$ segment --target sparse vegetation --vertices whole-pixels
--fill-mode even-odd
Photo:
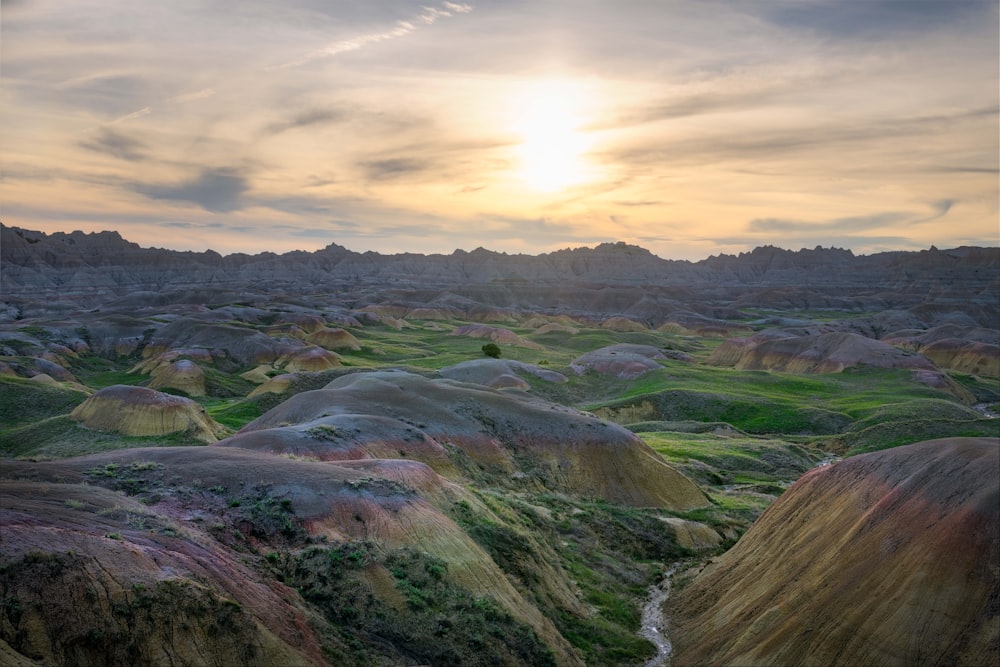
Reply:
[[[717,554],[732,546],[786,487],[832,451],[848,455],[939,436],[999,435],[1000,420],[986,419],[948,391],[918,382],[911,371],[859,368],[823,376],[739,370],[704,364],[721,340],[654,331],[616,332],[585,322],[544,334],[514,321],[503,325],[541,349],[503,345],[450,334],[469,321],[453,319],[401,330],[373,322],[353,331],[363,349],[341,354],[346,368],[294,375],[287,393],[247,396],[258,386],[240,375],[253,369],[232,355],[201,359],[208,395],[195,399],[213,419],[236,432],[294,394],[319,389],[345,374],[392,368],[433,378],[441,368],[484,356],[536,364],[566,376],[562,383],[525,373],[528,394],[629,426],[656,452],[702,488],[712,505],[684,512],[628,506],[551,490],[561,467],[544,468],[530,452],[510,450],[517,483],[503,465],[483,465],[446,437],[438,443],[454,468],[445,481],[420,468],[431,491],[407,478],[409,467],[382,474],[372,461],[327,466],[343,475],[319,493],[303,491],[306,481],[271,483],[266,465],[251,481],[235,482],[219,469],[181,476],[157,452],[99,456],[79,469],[87,483],[53,502],[59,513],[82,523],[88,515],[99,522],[92,533],[117,551],[140,539],[146,550],[169,538],[172,550],[196,544],[201,555],[216,549],[267,585],[286,590],[288,607],[311,624],[325,658],[334,665],[423,664],[555,664],[556,654],[505,593],[470,587],[465,559],[482,559],[495,579],[510,587],[590,665],[640,664],[653,654],[653,645],[637,636],[643,598],[669,562]],[[137,447],[201,445],[183,433],[146,439],[85,429],[68,417],[85,394],[16,377],[0,377],[0,455],[21,460],[59,459]],[[247,638],[256,621],[253,603],[198,581],[127,582],[119,599],[103,602],[116,620],[83,628],[75,639],[80,645],[108,651],[125,637],[114,623],[135,616],[140,624],[162,622],[161,612],[171,603],[218,638]],[[50,554],[39,549],[0,563],[0,622],[18,628],[32,597],[15,590],[12,578],[47,575],[57,581],[89,557],[73,551]],[[653,371],[629,380],[591,371],[579,376],[568,367],[579,354],[622,342],[678,352]],[[147,383],[150,376],[130,372],[157,329],[149,328],[136,348],[112,359],[86,353],[72,359],[71,372],[88,388]],[[403,396],[391,416],[406,433],[373,444],[370,455],[403,459],[415,471],[421,460],[408,445],[426,445],[435,424],[405,413]],[[422,534],[383,538],[380,531],[418,504],[444,513],[441,544]],[[318,447],[364,439],[361,428],[314,422],[300,430],[302,440]],[[667,524],[680,519],[713,529],[720,539],[718,546],[684,546]],[[470,403],[453,413],[478,420],[476,437],[501,441],[509,424]],[[955,374],[953,379],[979,401],[996,405],[1000,396],[995,380]],[[225,325],[243,332],[261,332],[280,317],[277,302],[265,314]],[[319,468],[324,453],[276,455],[274,464]],[[30,323],[17,332],[42,343],[62,341],[58,329]],[[359,503],[332,520],[327,513],[343,497]],[[265,375],[283,374],[282,361],[267,358]],[[32,355],[44,348],[22,340],[9,345]],[[78,597],[96,610],[98,587]],[[467,551],[451,559],[452,539]],[[17,357],[22,374],[34,357]]]
[[[497,344],[493,343],[485,343],[481,349],[484,355],[493,358],[500,358],[501,354],[501,348]]]

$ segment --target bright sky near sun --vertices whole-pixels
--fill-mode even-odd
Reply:
[[[387,0],[73,0],[3,0],[0,18],[0,221],[45,232],[114,229],[141,245],[223,252],[313,250],[334,242],[357,251],[444,253],[477,247],[531,254],[616,240],[638,244],[665,258],[697,259],[771,244],[792,249],[819,245],[849,248],[857,252],[1000,244],[998,185],[1000,58],[998,0],[485,0],[466,2]]]

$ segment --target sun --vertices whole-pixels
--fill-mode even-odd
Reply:
[[[591,180],[594,170],[585,157],[592,140],[581,130],[588,108],[586,97],[579,85],[562,81],[541,81],[529,85],[520,99],[515,130],[521,140],[517,147],[519,176],[533,189],[547,193],[558,192]]]

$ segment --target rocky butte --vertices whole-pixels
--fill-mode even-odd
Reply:
[[[355,304],[378,303],[380,296],[405,305],[528,309],[549,312],[632,315],[659,327],[666,313],[686,305],[708,315],[720,306],[873,309],[909,307],[920,303],[994,306],[1000,297],[1000,249],[965,247],[944,251],[890,252],[858,257],[848,250],[815,248],[796,252],[768,246],[735,256],[724,255],[693,262],[661,259],[641,248],[620,243],[565,250],[534,256],[496,253],[481,248],[442,255],[356,253],[334,244],[316,252],[264,253],[257,255],[182,252],[140,247],[114,232],[50,234],[4,226],[0,228],[0,259],[4,298],[19,303],[42,299],[75,299],[77,303],[96,305],[113,297],[144,291],[214,290],[219,293],[329,292]]]

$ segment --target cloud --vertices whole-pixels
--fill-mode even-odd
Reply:
[[[198,176],[176,185],[147,185],[137,184],[133,186],[134,190],[152,199],[186,202],[196,204],[207,211],[215,213],[223,213],[243,209],[247,203],[242,199],[249,186],[246,178],[239,170],[231,168],[218,168],[216,169],[204,169]]]
[[[147,158],[147,146],[144,142],[107,127],[97,129],[97,135],[92,139],[79,142],[80,146],[89,150],[110,155],[117,158],[130,161],[140,161]]]
[[[839,233],[852,232],[862,232],[880,228],[886,225],[898,223],[913,218],[913,214],[892,211],[863,216],[844,217],[822,222],[769,218],[760,218],[750,221],[747,226],[747,231],[765,233],[778,233],[799,232],[820,233],[835,232]]]
[[[410,174],[420,173],[429,169],[431,165],[427,160],[408,157],[363,161],[358,164],[363,168],[369,180],[386,180]]]
[[[286,69],[301,66],[316,60],[328,58],[343,53],[357,50],[369,45],[405,36],[415,31],[422,25],[426,26],[434,24],[438,19],[471,12],[474,7],[464,3],[442,2],[439,8],[424,6],[421,13],[409,20],[398,20],[392,28],[383,31],[362,34],[333,42],[296,60],[265,68],[268,71]]]
[[[859,216],[843,217],[825,221],[813,221],[771,218],[760,218],[752,220],[746,225],[747,231],[758,233],[781,233],[838,234],[875,231],[887,226],[902,223],[911,226],[938,220],[948,215],[957,202],[953,197],[929,202],[932,211],[930,215],[922,215],[913,212],[891,211]]]
[[[148,96],[152,89],[151,83],[140,75],[128,74],[101,74],[97,75],[87,73],[76,76],[71,75],[60,81],[51,83],[50,92],[59,96],[63,105],[86,110],[102,116],[123,116],[129,108],[135,109],[135,100]]]
[[[166,100],[170,103],[184,103],[204,99],[212,96],[216,94],[215,90],[211,88],[206,88],[195,92],[178,95]]]
[[[175,221],[171,220],[157,223],[163,226],[180,229],[220,229],[225,227],[222,223],[198,223],[187,221]]]
[[[930,216],[919,221],[920,222],[929,222],[946,216],[957,202],[955,199],[943,199],[932,203],[930,203],[935,212]]]
[[[640,145],[626,145],[597,156],[604,159],[636,166],[663,162],[676,164],[685,163],[706,164],[717,161],[747,160],[758,164],[760,160],[806,151],[816,154],[821,150],[846,151],[857,145],[871,146],[900,139],[916,140],[921,137],[936,137],[986,121],[995,122],[998,115],[998,107],[990,106],[970,110],[916,115],[887,116],[858,123],[850,116],[822,123],[783,127],[777,124],[751,132],[735,130],[721,124],[716,132],[700,137],[671,140],[645,141]],[[844,165],[852,171],[857,171],[857,165]],[[930,158],[939,159],[936,154],[929,153]],[[884,163],[877,168],[884,170]]]
[[[852,2],[848,12],[842,0],[806,0],[795,2],[765,2],[760,4],[762,17],[778,26],[805,30],[833,37],[848,38],[884,38],[899,33],[926,32],[938,30],[943,26],[991,15],[995,15],[996,2],[992,0],[867,0]]]
[[[329,124],[338,122],[344,119],[347,115],[342,109],[315,109],[301,112],[287,120],[271,123],[265,129],[266,134],[276,135],[290,130],[312,126]]]
[[[108,126],[111,126],[148,115],[152,112],[152,107],[147,106],[138,110],[119,117],[105,124]]]

